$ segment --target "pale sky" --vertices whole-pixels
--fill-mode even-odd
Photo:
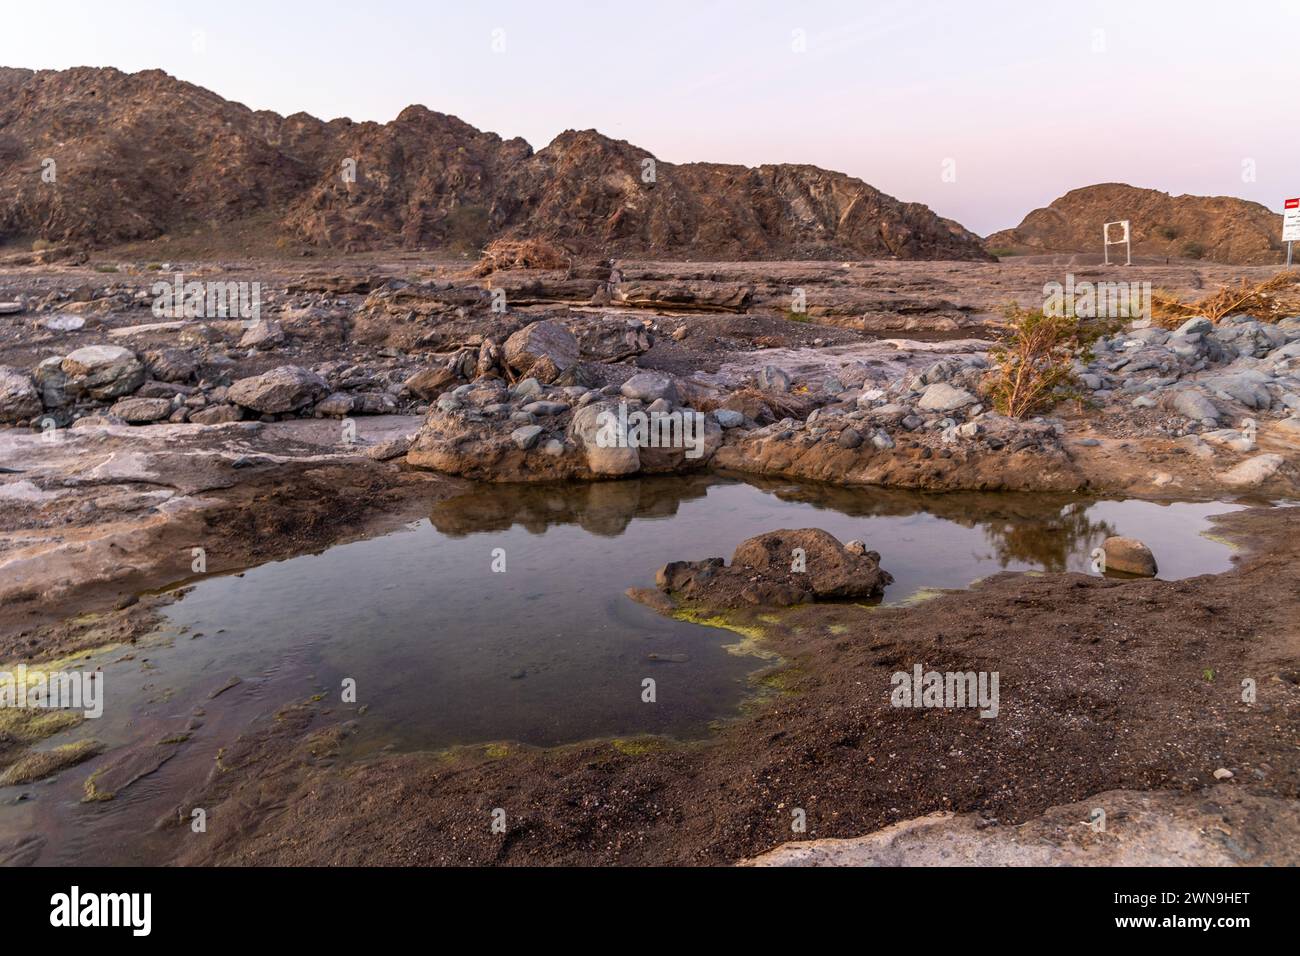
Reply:
[[[256,109],[386,122],[412,102],[457,116],[475,126],[542,147],[565,128],[595,128],[671,162],[800,162],[848,172],[903,200],[923,202],[982,235],[1006,227],[1071,188],[1112,180],[1179,193],[1243,196],[1280,211],[1283,198],[1300,194],[1300,0],[1029,0],[729,2],[415,2],[411,0],[174,2],[79,0],[37,3],[0,0],[0,65],[33,68],[110,65],[129,72],[154,67]]]

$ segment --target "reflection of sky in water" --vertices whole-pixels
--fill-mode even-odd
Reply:
[[[544,745],[598,736],[662,733],[681,737],[704,734],[710,721],[735,715],[759,660],[727,652],[736,634],[666,619],[624,596],[628,586],[652,586],[655,570],[667,561],[729,555],[746,537],[777,528],[818,527],[878,551],[895,580],[885,599],[896,603],[926,587],[959,587],[1000,570],[1088,570],[1090,552],[1110,532],[1138,537],[1153,547],[1165,578],[1227,570],[1229,548],[1202,536],[1208,515],[1234,510],[1232,505],[1073,500],[1066,496],[920,493],[767,483],[760,487],[701,476],[530,488],[486,486],[433,506],[429,518],[401,532],[202,581],[170,608],[163,638],[93,656],[84,666],[105,668],[105,716],[47,740],[42,747],[95,736],[109,752],[36,788],[20,788],[35,798],[0,807],[0,838],[52,834],[40,862],[146,863],[173,837],[140,823],[174,811],[176,799],[211,771],[218,749],[271,717],[282,705],[320,694],[318,709],[325,722],[357,718],[350,752],[514,739]],[[180,730],[198,709],[203,725],[174,759],[107,804],[81,805],[81,783],[95,768]],[[357,681],[357,705],[340,704],[340,683],[347,676]],[[492,551],[506,550],[507,574],[491,573]],[[641,702],[642,681],[657,681],[657,703]],[[650,654],[684,660],[651,662]]]
[[[747,536],[782,527],[822,527],[843,540],[863,539],[896,578],[885,599],[895,603],[926,587],[960,587],[997,570],[1088,570],[1089,552],[1112,532],[1150,542],[1168,578],[1228,568],[1228,548],[1200,536],[1207,515],[1230,510],[1231,505],[1088,501],[1025,495],[928,495],[775,486],[769,492],[747,484],[701,480],[651,479],[571,488],[488,487],[434,506],[431,519],[402,532],[203,582],[169,612],[173,620],[209,635],[179,652],[206,670],[261,669],[288,645],[310,660],[310,680],[284,693],[285,700],[321,688],[333,694],[343,677],[355,677],[367,727],[380,738],[419,747],[511,738],[543,745],[607,734],[700,734],[711,720],[734,713],[756,661],[725,652],[732,635],[667,619],[625,598],[627,586],[651,586],[656,568],[671,560],[726,556]],[[641,680],[649,676],[658,681],[658,703],[641,702]],[[492,551],[505,549],[507,573],[491,573]],[[685,663],[650,662],[650,655],[687,655]]]

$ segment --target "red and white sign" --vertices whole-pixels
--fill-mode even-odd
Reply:
[[[1283,228],[1282,241],[1287,242],[1300,242],[1300,198],[1292,198],[1284,200]]]

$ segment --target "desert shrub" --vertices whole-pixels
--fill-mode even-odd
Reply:
[[[784,316],[787,321],[802,323],[809,323],[811,320],[807,311],[800,311],[792,309],[785,309]]]
[[[1179,232],[1177,228],[1172,226],[1162,226],[1156,230],[1159,235],[1166,240],[1171,241],[1177,239],[1179,235]]]
[[[1012,306],[1005,311],[1008,324],[1007,334],[990,354],[994,364],[987,390],[996,411],[1013,418],[1020,418],[1047,410],[1075,393],[1075,379],[1072,368],[1075,358],[1086,358],[1089,344],[1101,330],[1087,325],[1070,316],[1053,316]]]
[[[987,251],[992,255],[999,259],[1017,256],[1018,254],[1016,250],[1009,248],[992,248]]]
[[[1189,241],[1182,246],[1181,252],[1184,257],[1198,260],[1204,257],[1205,251],[1204,247],[1200,243],[1193,241]]]

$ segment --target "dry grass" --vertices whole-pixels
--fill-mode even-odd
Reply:
[[[1066,316],[1051,316],[1011,306],[1006,312],[1009,334],[990,354],[995,366],[989,377],[987,389],[996,411],[1013,419],[1047,411],[1072,394],[1074,382],[1072,367],[1074,359],[1086,352],[1089,331],[1075,318]]]
[[[1245,314],[1262,321],[1273,322],[1289,316],[1300,315],[1300,272],[1286,269],[1259,283],[1252,285],[1243,280],[1237,286],[1224,286],[1217,292],[1195,303],[1185,303],[1164,290],[1155,290],[1152,295],[1152,317],[1155,324],[1167,329],[1174,329],[1191,318],[1204,317],[1216,323],[1228,315]]]
[[[481,259],[471,271],[471,276],[485,277],[495,272],[516,269],[553,270],[560,269],[569,269],[574,257],[562,247],[541,239],[527,239],[521,240],[499,239],[492,242],[485,248]]]

